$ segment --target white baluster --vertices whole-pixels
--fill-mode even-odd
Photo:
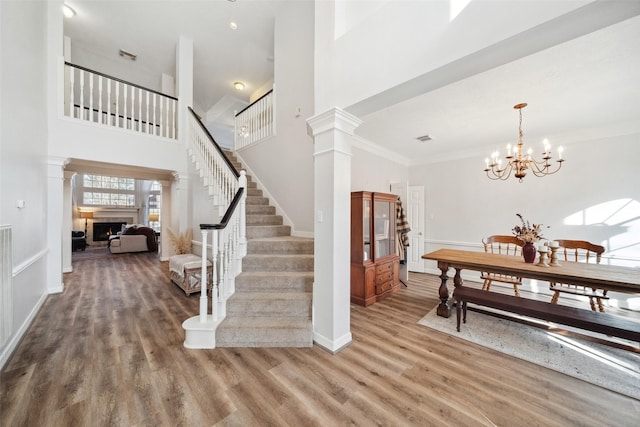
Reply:
[[[217,277],[218,247],[219,231],[214,229],[213,231],[212,246],[212,271],[213,269],[212,278],[212,313],[214,321],[218,320],[218,282]]]
[[[208,314],[207,285],[207,238],[208,230],[204,229],[205,230],[201,230],[202,238],[202,245],[201,280],[200,311],[199,313],[200,317],[200,322],[203,323],[207,321]],[[215,232],[214,235],[215,238]]]
[[[159,101],[159,113],[160,127],[160,131],[159,135],[161,136],[165,136],[166,130],[166,124],[164,121],[164,103],[166,98],[162,97],[161,97]]]
[[[69,84],[69,116],[74,118],[76,117],[75,112],[75,101],[74,97],[75,77],[75,68],[73,67],[69,67],[69,79],[70,77]]]
[[[131,107],[130,111],[131,121],[130,129],[132,130],[136,130],[135,120],[136,106],[136,95],[137,89],[135,86],[131,86]]]
[[[98,76],[98,113],[99,123],[103,124],[103,115],[102,100],[103,82],[103,78],[102,76]]]
[[[94,84],[94,74],[92,73],[88,73],[89,81],[89,103],[88,116],[88,120],[92,122],[94,121],[93,116],[94,118],[94,110],[93,106],[94,102],[94,90],[93,92]]]
[[[127,84],[123,84],[123,94],[124,98],[123,115],[123,126],[121,126],[125,129],[129,129],[128,120],[128,86]]]
[[[80,70],[79,72],[80,88],[80,118],[85,121],[84,102],[84,70]]]
[[[156,130],[160,130],[159,129],[157,126],[157,122],[156,101],[158,95],[154,93],[153,98],[153,125],[152,129],[153,131],[153,135],[157,135]]]
[[[143,132],[142,107],[142,102],[144,91],[140,88],[139,87],[138,107],[138,132]]]
[[[120,100],[119,102],[120,96],[120,83],[117,81],[115,81],[116,104],[115,113],[114,126],[119,127],[120,105]]]
[[[150,92],[147,92],[146,95],[146,121],[147,125],[146,129],[147,133],[150,133],[150,119],[149,102]]]
[[[107,124],[111,126],[112,126],[111,113],[111,108],[112,100],[111,96],[112,84],[112,80],[108,78],[107,83]]]

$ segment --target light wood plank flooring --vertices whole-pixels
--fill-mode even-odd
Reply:
[[[416,322],[437,304],[438,277],[412,274],[408,285],[392,298],[368,308],[352,306],[352,344],[334,356],[316,346],[308,349],[239,349],[189,350],[181,346],[184,338],[181,322],[198,312],[198,293],[188,297],[169,280],[167,263],[161,263],[153,253],[111,255],[74,262],[74,272],[65,275],[65,293],[49,296],[38,316],[0,376],[0,426],[208,426],[335,426],[350,425],[417,426],[440,425],[499,426],[635,426],[640,418],[640,402],[581,381],[420,326]]]

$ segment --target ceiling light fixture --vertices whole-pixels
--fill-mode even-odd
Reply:
[[[558,147],[558,153],[557,168],[551,171],[551,148],[547,139],[543,139],[544,151],[541,161],[532,159],[532,150],[530,147],[525,155],[524,152],[524,144],[522,140],[523,135],[522,128],[522,109],[526,107],[527,103],[521,103],[514,106],[514,109],[519,110],[519,136],[517,145],[513,148],[511,144],[507,145],[507,154],[505,157],[507,163],[503,169],[502,164],[502,160],[498,151],[492,152],[491,159],[485,158],[486,166],[484,170],[489,178],[493,180],[504,180],[508,179],[514,170],[514,175],[521,183],[529,169],[535,176],[540,177],[556,173],[561,167],[564,160],[562,157],[563,147]]]
[[[239,81],[235,81],[233,85],[235,89],[240,91],[244,90],[245,86],[245,84]]]
[[[70,18],[76,15],[76,14],[75,10],[68,5],[66,4],[64,4],[62,10],[63,8],[63,15],[68,18]]]
[[[232,30],[236,30],[237,28],[237,24],[234,22],[230,22],[229,26]]]

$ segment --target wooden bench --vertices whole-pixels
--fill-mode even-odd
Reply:
[[[546,302],[523,298],[462,286],[455,287],[453,296],[456,302],[457,331],[460,331],[461,313],[463,318],[463,322],[466,323],[466,312],[468,302],[492,308],[552,322],[621,338],[633,341],[640,342],[640,322],[635,321],[606,313],[601,313],[583,309],[553,304]]]

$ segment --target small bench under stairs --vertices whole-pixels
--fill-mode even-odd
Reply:
[[[247,176],[246,222],[247,254],[242,261],[242,272],[235,278],[235,293],[227,300],[226,317],[216,329],[216,347],[311,347],[313,343],[312,319],[313,253],[313,239],[291,236],[291,228],[283,223],[283,218],[276,214],[276,210],[253,181]],[[243,168],[232,154],[225,152],[238,170]]]

